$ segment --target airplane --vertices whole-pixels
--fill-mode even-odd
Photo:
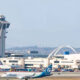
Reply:
[[[11,78],[17,78],[21,80],[24,80],[22,79],[27,80],[33,78],[39,78],[47,76],[50,76],[51,75],[52,65],[49,65],[46,69],[41,72],[7,72],[0,76],[2,77],[9,78],[13,77]]]

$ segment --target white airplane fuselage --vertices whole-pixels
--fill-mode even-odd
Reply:
[[[33,71],[35,72],[23,71],[24,72],[20,71],[14,71],[10,72],[6,72],[0,77],[13,77],[21,79],[32,78],[38,78],[48,76],[52,75],[51,74],[52,65],[49,65],[46,69],[41,72],[39,72]]]

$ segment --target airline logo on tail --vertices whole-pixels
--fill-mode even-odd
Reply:
[[[46,72],[51,72],[52,68],[52,64],[48,66],[49,67],[44,70]]]
[[[34,76],[34,78],[45,77],[46,76],[50,76],[51,75],[52,65],[49,65],[43,72],[42,71],[40,75]]]

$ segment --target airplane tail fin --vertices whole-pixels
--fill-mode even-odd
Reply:
[[[43,72],[47,73],[51,73],[52,69],[52,64],[50,64]]]
[[[52,68],[52,64],[50,65],[44,70],[42,71],[44,72],[40,72],[42,73],[34,78],[36,78],[48,76],[52,75],[51,74]]]

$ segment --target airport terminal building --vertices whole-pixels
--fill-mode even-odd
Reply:
[[[59,67],[63,68],[72,69],[76,69],[80,68],[80,55],[78,52],[77,54],[75,50],[72,50],[75,52],[73,53],[72,54],[67,51],[64,52],[64,54],[59,54],[55,52],[59,52],[59,48],[58,51],[56,49],[52,51],[49,55],[49,56],[44,58],[40,57],[36,58],[38,57],[34,58],[36,57],[24,57],[23,55],[19,54],[14,54],[10,57],[0,58],[0,62],[1,61],[3,65],[6,65],[10,67],[13,66],[18,66],[18,68],[45,68],[50,64],[54,65],[53,66],[53,69],[57,68],[61,68]]]

